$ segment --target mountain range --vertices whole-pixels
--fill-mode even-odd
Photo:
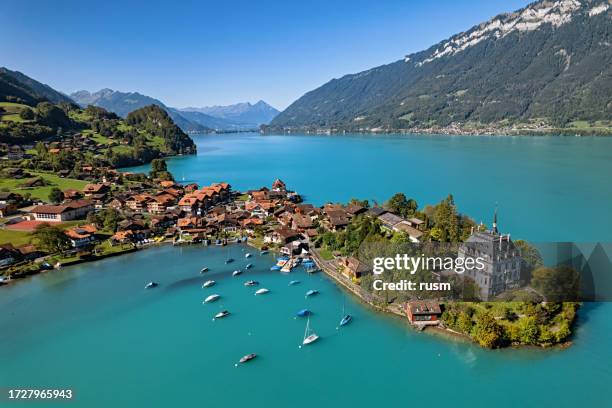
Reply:
[[[243,103],[227,106],[217,106],[209,108],[192,108],[178,109],[167,106],[159,100],[136,92],[122,92],[109,89],[103,89],[93,93],[84,90],[73,93],[69,96],[82,106],[92,105],[101,107],[122,117],[126,117],[131,111],[149,105],[157,105],[166,110],[175,123],[184,131],[194,133],[212,131],[232,131],[255,130],[262,124],[267,124],[279,112],[261,100],[257,104]]]
[[[471,129],[488,126],[519,126],[527,123],[537,126],[567,127],[579,122],[610,124],[612,117],[612,77],[611,0],[541,0],[513,13],[502,14],[419,52],[408,55],[398,61],[332,80],[298,99],[272,121],[268,130],[302,129],[353,130],[371,131],[458,128]]]
[[[34,105],[39,102],[48,101],[54,103],[74,103],[69,97],[55,90],[49,86],[39,82],[27,76],[20,72],[10,70],[4,67],[0,67],[0,101],[5,102],[9,102],[24,103],[30,105]]]

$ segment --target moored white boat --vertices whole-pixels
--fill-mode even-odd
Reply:
[[[217,283],[213,280],[209,280],[205,282],[204,282],[202,286],[204,288],[210,287],[216,284]]]
[[[207,267],[205,267],[201,269],[200,273],[204,273],[210,270],[209,269],[208,267]]]
[[[305,295],[307,297],[315,295],[319,293],[318,290],[314,290],[310,289],[312,290],[308,290]]]
[[[245,268],[248,269],[252,268],[253,266],[254,265],[250,263],[246,265]]]
[[[268,293],[270,291],[266,288],[260,288],[262,289],[258,289],[255,293],[255,295],[260,295]]]
[[[227,316],[231,313],[230,312],[226,310],[223,310],[215,315],[215,319],[219,319]]]
[[[253,255],[250,253],[246,253],[245,256],[245,258],[249,258]]]
[[[239,361],[240,364],[245,363],[257,357],[258,356],[254,353],[252,353],[247,355],[246,355],[242,357]]]
[[[245,286],[255,286],[259,284],[258,282],[253,280],[249,280],[244,283]]]
[[[148,289],[157,287],[159,284],[156,282],[150,281],[152,282],[150,282],[145,285],[145,289]]]
[[[237,276],[243,273],[242,272],[241,270],[235,270],[234,272],[233,270],[232,276]]]
[[[308,318],[304,335],[304,339],[303,340],[302,345],[307,345],[312,343],[319,339],[319,337],[316,333],[312,332],[311,333],[309,322],[309,316]]]
[[[217,294],[213,294],[209,296],[202,302],[204,303],[208,303],[213,302],[219,299],[220,297],[221,296]]]

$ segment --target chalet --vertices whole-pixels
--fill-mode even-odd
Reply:
[[[125,231],[129,230],[134,231],[143,231],[147,229],[147,227],[144,221],[140,220],[137,220],[127,219],[122,221],[121,221],[117,224],[119,230]]]
[[[366,212],[367,208],[357,204],[351,204],[346,207],[346,211],[350,216],[354,216],[362,214]]]
[[[86,197],[90,197],[93,195],[103,195],[109,192],[110,190],[109,186],[104,184],[87,184],[83,189],[83,193]]]
[[[12,244],[9,243],[7,244],[0,245],[0,267],[8,266],[16,262],[21,258],[21,254],[16,250]]]
[[[324,212],[326,215],[325,224],[328,229],[335,231],[342,229],[347,226],[350,222],[350,218],[346,212],[343,208],[337,208],[329,206],[324,207]]]
[[[62,222],[84,218],[88,213],[94,209],[92,202],[87,200],[73,200],[61,205],[38,205],[33,207],[30,213],[36,221],[55,222]]]
[[[174,203],[175,199],[172,195],[164,193],[154,196],[147,204],[147,209],[149,213],[154,214],[163,214],[166,210],[170,206]]]
[[[149,201],[154,200],[151,196],[147,194],[138,194],[134,195],[127,199],[125,205],[130,209],[135,212],[145,212],[147,209],[147,205]]]
[[[22,201],[23,201],[23,197],[20,194],[12,192],[0,192],[0,204],[16,204]]]
[[[1,204],[0,202],[0,217],[2,217],[3,218],[16,213],[17,211],[17,206],[14,204]]]
[[[20,253],[24,260],[26,260],[31,261],[41,257],[44,256],[44,253],[38,249],[35,245],[31,244],[26,244],[16,248]]]
[[[165,215],[160,215],[162,216],[155,216],[151,217],[151,228],[159,230],[167,228],[172,226],[176,224],[176,219],[173,217]]]
[[[299,232],[304,232],[309,229],[313,228],[313,220],[308,216],[300,214],[293,214],[291,228]]]
[[[378,206],[376,206],[367,210],[368,215],[372,216],[373,217],[378,217],[388,212],[383,208]]]
[[[95,235],[97,228],[93,225],[87,225],[83,226],[76,226],[68,229],[64,232],[68,237],[70,239],[71,243],[74,248],[79,248],[93,244],[97,239]]]
[[[342,274],[346,277],[352,280],[358,280],[363,276],[372,272],[369,267],[358,259],[354,257],[346,257],[341,260],[341,264]]]
[[[64,197],[66,199],[79,199],[83,197],[83,193],[81,191],[74,189],[67,189],[63,191]]]
[[[417,229],[421,231],[425,228],[425,221],[413,217],[413,218],[408,219],[407,221],[412,227]]]
[[[45,185],[45,181],[40,177],[37,177],[30,179],[23,182],[20,186],[21,187],[26,188],[41,187]]]
[[[188,232],[195,229],[200,229],[206,226],[206,222],[202,218],[198,217],[188,217],[184,218],[177,219],[177,228],[182,232]]]
[[[106,205],[110,208],[114,208],[112,209],[118,210],[125,206],[126,202],[126,199],[122,196],[116,196],[112,198],[112,200]]]
[[[402,221],[398,223],[393,227],[394,230],[406,233],[409,237],[411,242],[415,243],[420,242],[420,239],[424,233],[419,230],[413,227],[408,221]]]
[[[395,230],[395,226],[405,220],[401,217],[389,212],[386,212],[377,217],[382,223],[383,227],[384,227],[390,230]]]
[[[226,232],[236,232],[240,228],[241,224],[236,218],[228,216],[227,214],[221,214],[217,219],[217,224],[220,229]]]
[[[436,302],[432,301],[416,300],[405,303],[404,310],[410,323],[414,325],[424,326],[429,325],[439,325],[439,319],[442,313],[440,305]]]
[[[290,229],[284,228],[279,228],[264,235],[264,243],[270,243],[284,245],[288,243],[302,238],[300,233],[296,231]]]

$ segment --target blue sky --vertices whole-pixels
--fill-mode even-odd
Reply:
[[[97,90],[105,87],[123,91],[136,91],[158,98],[170,106],[182,107],[264,100],[282,110],[300,96],[334,78],[398,60],[406,54],[424,49],[437,42],[502,12],[512,11],[528,4],[526,0],[418,1],[305,0],[247,1],[72,1],[20,0],[3,3],[0,15],[2,42],[0,49],[0,65],[22,72],[67,93],[82,89]]]

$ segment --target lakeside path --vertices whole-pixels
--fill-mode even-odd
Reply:
[[[380,304],[384,304],[384,299],[377,296],[372,293],[366,291],[359,286],[348,279],[340,272],[334,260],[327,261],[323,259],[315,248],[311,247],[310,251],[318,267],[340,285],[350,292],[364,303],[379,311],[394,314],[404,318],[406,317],[400,306],[396,305],[391,305],[387,307],[381,307]]]

